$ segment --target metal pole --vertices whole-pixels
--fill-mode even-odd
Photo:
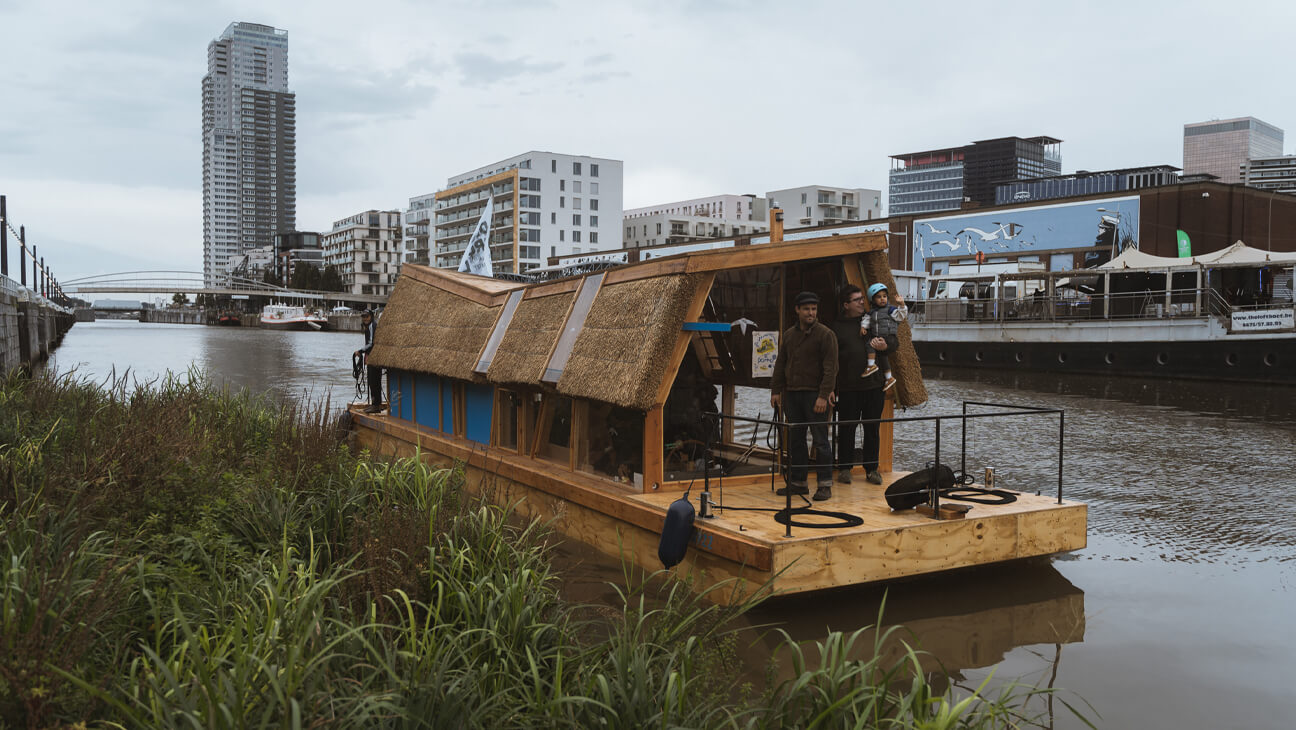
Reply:
[[[962,443],[961,444],[961,474],[967,475],[966,462],[966,449],[967,409],[967,402],[963,401],[963,418],[961,422]]]
[[[6,196],[0,194],[0,275],[8,277],[7,231],[8,227],[6,199]]]
[[[939,520],[939,478],[940,456],[941,425],[942,421],[940,417],[936,417],[936,422],[935,445],[935,456],[930,493],[931,505],[933,509],[935,518]]]
[[[21,285],[25,288],[27,283],[26,266],[25,226],[20,226],[19,234],[20,248],[20,257],[21,261],[20,265]]]
[[[48,273],[45,267],[45,262],[42,256],[40,260],[41,276],[40,283],[38,290],[41,295],[42,296],[47,298],[48,292]]]
[[[700,506],[699,515],[703,518],[713,518],[714,516],[711,511],[710,499],[709,472],[708,461],[711,451],[711,433],[707,417],[703,415],[702,424],[706,432],[705,439],[705,448],[702,460],[703,473],[704,479],[704,487],[700,497]]]
[[[33,244],[31,248],[32,266],[31,284],[33,289],[38,291],[39,287],[38,272],[38,261],[36,255],[36,248]]]
[[[1059,454],[1058,477],[1058,503],[1062,504],[1063,465],[1064,461],[1064,434],[1065,412],[1059,412]]]

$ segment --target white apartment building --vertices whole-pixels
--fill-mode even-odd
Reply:
[[[521,273],[544,264],[548,257],[622,248],[623,164],[620,160],[537,151],[530,151],[447,179],[447,188],[434,194],[434,216],[432,220],[431,265],[440,268],[456,268],[489,196],[493,202],[491,244],[491,258],[495,273]]]
[[[322,236],[325,265],[334,267],[340,275],[348,293],[389,296],[394,288],[401,265],[401,211],[387,211],[369,210],[334,222],[331,230]]]
[[[744,221],[766,221],[768,208],[766,199],[751,195],[731,195],[725,194],[625,210],[625,218],[639,217],[661,213],[685,216],[694,216]]]
[[[202,82],[203,194],[203,239],[204,281],[212,287],[233,261],[249,250],[274,244],[275,233],[295,230],[295,95],[288,90],[288,32],[260,24],[235,22],[207,46],[208,71]]]
[[[405,212],[403,237],[404,245],[404,262],[430,266],[431,254],[431,236],[432,218],[435,202],[435,192],[409,198],[409,206]]]
[[[1250,159],[1239,166],[1241,182],[1247,186],[1288,194],[1296,194],[1296,156],[1278,156],[1272,157]]]
[[[881,218],[881,191],[873,189],[835,187],[815,185],[766,192],[770,207],[778,206],[784,211],[784,224],[787,229],[817,226]]]

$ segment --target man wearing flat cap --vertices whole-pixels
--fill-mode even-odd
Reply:
[[[829,409],[838,370],[838,341],[830,329],[818,321],[817,314],[819,299],[815,293],[806,291],[798,294],[794,301],[798,323],[782,334],[771,383],[771,405],[783,409],[783,420],[790,424],[787,437],[788,456],[790,464],[788,487],[778,490],[778,494],[808,494],[809,456],[806,443],[807,427],[817,455],[816,464],[817,489],[813,499],[819,502],[831,498],[832,462],[828,433]]]

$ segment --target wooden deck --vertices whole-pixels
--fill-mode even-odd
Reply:
[[[812,504],[818,509],[851,513],[864,521],[859,527],[792,527],[790,538],[771,512],[736,511],[735,507],[783,508],[786,498],[774,496],[767,477],[712,482],[712,501],[724,504],[713,519],[698,519],[687,558],[677,570],[699,574],[704,584],[728,578],[739,578],[744,593],[772,580],[776,592],[795,593],[873,582],[1080,549],[1086,545],[1087,510],[1084,504],[1024,493],[1011,505],[973,505],[964,519],[934,520],[911,510],[894,513],[885,505],[884,486],[871,485],[857,472],[851,485],[834,484],[832,500]],[[429,462],[465,462],[469,490],[492,495],[495,500],[514,505],[519,514],[548,521],[559,532],[613,556],[621,556],[648,570],[660,569],[657,548],[667,506],[684,492],[668,482],[659,492],[640,493],[622,484],[503,449],[490,448],[383,415],[366,415],[353,406],[351,413],[359,445],[383,456],[410,456],[418,450]],[[691,499],[696,507],[702,488],[700,479],[692,485]],[[905,472],[885,473],[887,484]],[[801,497],[793,497],[793,507],[806,506]]]

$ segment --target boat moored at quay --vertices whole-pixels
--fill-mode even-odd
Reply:
[[[328,323],[328,317],[315,310],[301,305],[269,304],[263,308],[260,321],[262,326],[270,329],[289,330],[302,330],[317,331],[323,329]]]
[[[1296,384],[1296,306],[1293,302],[1293,275],[1296,253],[1261,251],[1240,242],[1212,254],[1180,259],[1151,256],[1131,248],[1101,267],[1076,271],[1020,271],[1005,273],[961,273],[930,277],[926,287],[927,299],[915,304],[914,346],[924,362],[941,366],[1039,370],[1114,375],[1211,379],[1276,384]]]
[[[369,415],[353,405],[349,413],[356,440],[377,454],[465,465],[466,489],[549,523],[563,535],[649,570],[658,569],[667,515],[683,498],[697,517],[684,534],[689,552],[676,570],[704,576],[701,586],[734,577],[737,596],[767,587],[779,593],[801,593],[1063,552],[1085,547],[1086,505],[1063,498],[1060,442],[1057,485],[1040,484],[998,500],[951,507],[960,497],[937,483],[917,496],[918,508],[892,508],[886,489],[925,464],[894,464],[893,433],[914,421],[941,422],[952,432],[951,420],[1055,414],[1047,410],[965,405],[964,413],[896,417],[895,407],[921,404],[927,396],[906,324],[891,360],[899,384],[888,393],[880,430],[882,487],[867,483],[859,466],[851,485],[837,485],[829,502],[775,495],[786,463],[779,417],[743,410],[736,392],[754,388],[768,404],[771,369],[780,334],[795,321],[791,303],[799,291],[816,292],[822,321],[832,321],[842,286],[881,282],[893,287],[884,232],[863,232],[688,252],[540,282],[507,281],[406,264],[378,328],[369,363],[387,369],[389,410]],[[968,474],[967,451],[935,438],[930,459]]]

